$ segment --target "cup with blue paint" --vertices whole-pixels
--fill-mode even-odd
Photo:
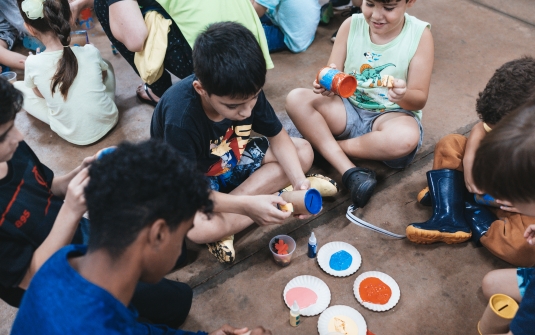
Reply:
[[[501,204],[497,203],[495,198],[487,194],[474,194],[474,199],[476,203],[484,205],[493,207],[497,207],[497,208],[501,207]]]
[[[289,191],[283,192],[279,195],[288,203],[290,203],[293,205],[293,209],[294,215],[313,215],[317,214],[321,211],[322,207],[322,198],[320,193],[317,189],[311,188],[312,189],[305,190]]]
[[[100,150],[95,154],[96,159],[99,160],[103,158],[105,156],[115,151],[117,147],[113,146],[112,147],[108,147]]]

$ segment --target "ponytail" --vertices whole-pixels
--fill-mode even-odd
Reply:
[[[69,46],[70,42],[70,36],[71,30],[69,22],[71,15],[70,8],[66,0],[46,0],[43,8],[44,18],[48,23],[51,28],[60,40],[62,45],[64,46],[63,55],[58,63],[56,72],[52,78],[51,87],[52,95],[54,93],[57,86],[65,101],[67,99],[68,91],[74,80],[78,71],[78,63],[75,54]]]
[[[70,36],[71,30],[69,22],[71,17],[71,12],[68,0],[44,0],[43,5],[43,13],[42,17],[30,19],[26,13],[22,10],[21,6],[22,0],[18,0],[19,7],[23,18],[26,24],[27,24],[37,31],[44,34],[50,32],[54,33],[59,39],[64,48],[62,57],[58,62],[56,71],[51,82],[51,91],[53,95],[57,87],[64,99],[67,100],[68,91],[77,76],[78,70],[78,64],[76,56],[69,46],[70,42]]]

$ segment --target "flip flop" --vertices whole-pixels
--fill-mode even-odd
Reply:
[[[149,98],[149,99],[142,98],[136,91],[136,95],[139,100],[143,103],[146,103],[154,107],[158,104],[157,103],[149,92],[149,88],[145,82],[143,85],[143,88]]]

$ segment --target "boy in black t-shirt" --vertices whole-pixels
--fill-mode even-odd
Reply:
[[[194,227],[187,235],[195,243],[209,243],[209,250],[222,262],[231,262],[235,259],[232,243],[232,235],[244,229],[254,222],[263,225],[281,224],[292,213],[280,211],[273,205],[286,203],[283,199],[271,194],[291,183],[295,190],[307,189],[311,186],[304,174],[312,164],[313,154],[310,144],[302,139],[291,139],[283,128],[262,90],[266,76],[266,63],[259,45],[250,31],[241,25],[233,22],[223,22],[210,25],[197,39],[193,51],[194,75],[188,77],[171,87],[162,97],[154,112],[151,127],[151,137],[163,139],[176,148],[182,155],[195,162],[200,170],[209,178],[212,190],[211,197],[215,204],[214,215],[209,218],[199,212],[195,217]],[[251,137],[252,130],[266,137]]]
[[[82,242],[81,232],[77,230],[83,214],[86,210],[83,191],[88,179],[88,172],[86,168],[92,161],[92,157],[86,158],[80,166],[64,176],[55,177],[52,171],[42,164],[30,148],[23,140],[23,136],[14,124],[15,116],[22,106],[22,94],[6,81],[1,78],[0,85],[0,157],[0,297],[13,306],[17,306],[32,277],[39,268],[53,253],[73,240]]]

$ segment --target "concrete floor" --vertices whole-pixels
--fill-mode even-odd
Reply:
[[[276,334],[317,334],[317,317],[304,317],[298,329],[289,326],[287,309],[282,298],[282,292],[287,282],[296,276],[306,274],[318,277],[326,282],[332,294],[331,305],[345,305],[355,308],[364,316],[370,330],[377,334],[477,334],[475,326],[486,305],[481,290],[481,280],[488,271],[509,266],[483,249],[468,243],[452,246],[441,244],[427,246],[415,245],[406,240],[394,240],[351,224],[344,216],[349,203],[347,193],[343,192],[336,197],[325,201],[323,213],[307,221],[290,220],[282,226],[262,228],[252,227],[236,237],[237,261],[230,267],[217,263],[204,246],[188,244],[191,263],[168,277],[189,283],[195,291],[193,306],[183,329],[212,331],[224,323],[240,326],[264,325]],[[505,62],[527,54],[535,55],[535,24],[535,3],[530,0],[499,1],[495,0],[418,1],[409,13],[432,24],[436,53],[430,93],[423,120],[425,135],[424,143],[413,164],[404,171],[395,171],[373,162],[361,162],[378,172],[379,183],[375,194],[366,208],[356,213],[363,219],[402,234],[407,224],[427,220],[432,212],[416,203],[416,194],[426,185],[425,172],[431,168],[434,144],[443,136],[450,133],[466,134],[477,120],[474,108],[478,92],[482,90],[495,69]],[[40,159],[58,174],[65,173],[78,165],[81,160],[102,148],[124,140],[137,141],[148,138],[152,107],[136,102],[135,90],[140,80],[121,56],[113,56],[106,36],[97,28],[90,33],[90,39],[113,64],[117,75],[117,104],[121,113],[119,124],[106,138],[91,146],[81,147],[66,143],[41,122],[23,112],[19,113],[16,123]],[[319,26],[314,44],[305,52],[297,55],[285,52],[272,55],[276,67],[269,72],[265,92],[280,118],[287,124],[288,119],[284,109],[284,98],[290,90],[297,87],[309,87],[317,70],[327,62],[332,46],[329,38],[343,20],[338,16],[328,26]],[[312,229],[317,236],[319,247],[328,242],[341,241],[353,244],[361,253],[364,262],[356,274],[345,278],[335,278],[322,271],[315,260],[306,257],[307,240]],[[383,271],[392,276],[400,286],[401,298],[397,306],[390,311],[379,313],[366,310],[354,298],[352,290],[353,282],[358,275],[369,270]],[[288,234],[296,239],[298,245],[290,267],[279,268],[273,261],[267,245],[272,236],[281,233]],[[8,333],[16,311],[0,301],[0,335]],[[313,169],[329,175],[339,182],[340,178],[319,157]]]

